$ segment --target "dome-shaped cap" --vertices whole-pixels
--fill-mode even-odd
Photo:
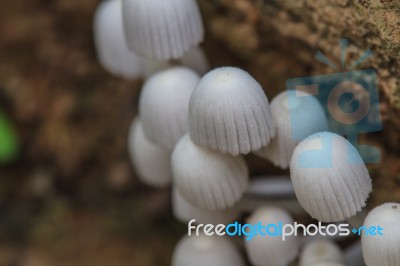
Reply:
[[[187,236],[181,239],[174,252],[171,266],[241,266],[245,266],[244,261],[236,247],[227,238],[218,236],[206,236],[202,234],[198,236]]]
[[[189,113],[190,134],[193,141],[198,145],[206,147],[225,153],[229,153],[233,155],[244,154],[257,150],[268,144],[275,133],[274,123],[270,112],[268,100],[259,83],[246,72],[238,68],[230,67],[221,67],[210,72],[203,77],[190,98]]]
[[[326,265],[323,263],[335,263],[342,264],[344,261],[344,257],[342,252],[339,246],[333,242],[329,240],[325,239],[316,239],[307,244],[303,249],[300,256],[299,266],[322,265]]]
[[[201,15],[196,0],[123,0],[123,18],[125,31],[129,48],[137,54],[142,56],[161,60],[178,59],[182,57],[191,47],[196,45],[203,41],[204,35],[203,25]]]
[[[322,222],[333,222],[342,221],[353,216],[365,206],[368,196],[372,189],[371,180],[367,169],[360,155],[353,145],[346,139],[336,134],[327,132],[321,132],[313,135],[302,141],[296,148],[293,154],[290,167],[291,177],[297,198],[302,207],[314,218]]]
[[[361,237],[363,256],[367,266],[394,266],[400,265],[400,203],[386,203],[372,210],[367,216],[364,222],[364,229]],[[373,233],[370,231],[366,232],[365,230],[372,230],[369,228],[375,228]],[[378,228],[382,228],[382,231]]]
[[[296,235],[287,236],[284,241],[281,236],[263,235],[258,234],[250,240],[245,241],[245,246],[250,262],[255,266],[285,266],[294,261],[298,254],[300,243]],[[260,223],[264,226],[272,224],[278,226],[278,223],[287,224],[293,224],[294,222],[293,218],[283,209],[272,207],[264,207],[255,211],[247,221],[248,224],[254,225]],[[270,233],[275,233],[276,229],[268,229]]]
[[[170,162],[171,153],[167,151],[149,141],[145,135],[143,129],[140,119],[135,119],[131,126],[128,139],[128,148],[129,154],[136,172],[140,180],[145,184],[157,187],[166,187],[172,182],[172,174]]]
[[[143,63],[141,58],[128,49],[122,22],[122,0],[108,0],[100,3],[96,11],[94,22],[94,34],[95,44],[99,60],[103,68],[115,75],[128,79],[140,78],[143,74]]]
[[[270,107],[271,113],[276,125],[276,135],[268,145],[255,153],[260,156],[271,161],[275,165],[284,169],[289,167],[291,158],[294,150],[300,141],[315,133],[328,130],[328,125],[324,110],[320,103],[316,98],[309,94],[304,92],[291,90],[280,93],[271,101]]]
[[[211,224],[215,225],[220,224],[227,224],[234,221],[239,217],[240,213],[240,209],[236,206],[222,210],[212,211],[196,207],[191,204],[182,196],[178,190],[174,186],[172,193],[172,210],[175,218],[183,223],[187,223],[193,219],[195,219],[197,224]]]
[[[212,210],[216,210],[225,209],[232,206],[239,201],[246,189],[248,184],[248,170],[243,158],[239,156],[234,157],[226,154],[222,154],[203,147],[198,146],[192,142],[188,134],[178,142],[172,154],[172,168],[174,183],[181,194],[188,202],[197,207]]]
[[[172,150],[179,139],[189,130],[188,119],[188,104],[192,93],[200,79],[199,75],[190,69],[182,67],[173,67],[157,73],[147,80],[144,85],[139,100],[139,111],[141,119],[146,135],[151,141],[168,150]]]

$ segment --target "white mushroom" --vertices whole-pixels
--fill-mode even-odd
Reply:
[[[365,262],[367,266],[396,266],[400,265],[400,203],[386,203],[372,210],[368,215],[365,220],[361,238],[363,255]]]
[[[342,221],[353,216],[365,206],[368,196],[372,189],[371,180],[367,169],[360,155],[353,145],[346,139],[336,134],[327,132],[321,132],[313,135],[302,141],[296,148],[293,154],[290,167],[291,177],[296,195],[303,208],[314,218],[322,222],[335,222]]]
[[[246,72],[238,68],[230,67],[223,67],[214,70],[205,75],[200,81],[192,95],[189,106],[189,114],[190,134],[193,141],[198,145],[206,147],[225,153],[229,153],[233,155],[244,154],[257,150],[268,144],[275,133],[274,123],[270,112],[268,100],[259,83],[255,80]]]
[[[303,249],[300,256],[299,266],[308,266],[317,264],[320,265],[326,263],[334,263],[343,264],[344,260],[343,254],[339,246],[333,242],[329,240],[323,239],[317,239],[308,243]]]
[[[141,58],[128,49],[123,28],[122,19],[122,0],[108,0],[100,3],[96,11],[94,22],[94,36],[96,49],[100,63],[104,69],[115,75],[128,79],[140,78],[143,74],[143,63]]]
[[[289,167],[291,158],[294,150],[300,141],[315,133],[325,131],[328,129],[328,125],[324,110],[320,103],[316,98],[309,94],[304,92],[291,90],[280,93],[271,101],[270,108],[277,130],[276,137],[272,140],[270,144],[255,153],[262,157],[270,160],[275,165],[284,169]]]
[[[147,80],[144,85],[139,100],[139,111],[145,133],[149,140],[168,150],[172,150],[179,139],[189,130],[188,119],[188,107],[190,96],[197,85],[200,79],[199,75],[187,68],[181,67],[174,67],[157,73]]]
[[[250,262],[255,266],[284,266],[294,261],[298,254],[300,243],[298,237],[294,235],[286,236],[285,240],[282,240],[276,228],[272,228],[268,229],[263,229],[271,233],[277,233],[277,236],[273,236],[264,232],[265,235],[258,234],[250,240],[245,241],[245,246]],[[273,225],[278,225],[278,223],[287,224],[293,224],[294,222],[292,217],[283,209],[272,207],[264,207],[255,211],[247,221],[248,224],[255,225],[260,223],[264,226]]]
[[[226,237],[212,236],[206,236],[202,234],[198,236],[187,236],[181,239],[174,252],[171,266],[241,266],[245,266],[243,258],[235,246]]]
[[[206,224],[211,224],[215,225],[220,224],[227,224],[234,221],[240,214],[240,209],[235,206],[224,210],[212,211],[196,207],[191,204],[182,196],[178,190],[174,186],[172,193],[172,210],[174,215],[176,219],[184,223],[187,223],[193,219],[195,219],[197,223]]]
[[[204,33],[203,25],[201,15],[196,0],[123,0],[123,18],[128,45],[132,51],[139,55],[160,60],[177,59],[182,57],[191,47],[196,45],[203,41]]]
[[[181,194],[188,202],[197,207],[212,210],[216,210],[225,209],[232,206],[239,201],[246,189],[248,184],[248,170],[243,158],[239,156],[234,157],[229,155],[223,154],[198,146],[192,142],[188,134],[178,142],[172,154],[172,168],[174,183]]]
[[[154,144],[148,140],[144,133],[142,125],[139,119],[135,119],[132,124],[130,129],[128,141],[128,150],[139,179],[145,184],[157,187],[166,187],[172,182],[172,174],[170,162],[171,153]]]

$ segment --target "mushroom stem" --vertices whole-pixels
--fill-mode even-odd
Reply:
[[[363,260],[362,251],[361,241],[359,240],[357,241],[345,249],[344,253],[344,257],[346,265],[358,266],[362,266],[365,265]]]
[[[283,175],[281,176],[263,176],[257,177],[252,179],[246,192],[246,195],[249,196],[260,197],[268,199],[285,198],[295,198],[293,186],[289,175]]]

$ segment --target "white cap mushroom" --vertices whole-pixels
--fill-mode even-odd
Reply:
[[[367,266],[396,266],[400,265],[400,203],[386,203],[379,206],[372,210],[365,219],[364,226],[361,237],[363,256]]]
[[[206,147],[225,153],[229,153],[233,155],[246,154],[252,151],[258,150],[269,143],[270,139],[275,135],[275,129],[273,119],[270,112],[268,100],[259,83],[246,72],[238,68],[230,67],[223,67],[214,70],[205,75],[200,81],[192,95],[189,106],[189,113],[190,135],[195,144]]]
[[[245,246],[250,262],[256,266],[285,266],[294,261],[298,254],[300,243],[298,237],[294,235],[286,236],[284,241],[280,235],[274,236],[268,234],[262,235],[258,234],[251,239],[245,241]],[[272,207],[265,207],[256,210],[246,222],[253,225],[260,223],[264,226],[272,224],[276,225],[281,222],[283,224],[293,224],[294,222],[292,217],[283,209]],[[272,233],[279,233],[274,229],[270,229]]]
[[[272,140],[270,144],[254,153],[270,161],[275,165],[284,169],[289,167],[291,158],[294,150],[300,141],[315,133],[328,130],[328,124],[324,110],[319,101],[314,97],[308,93],[292,90],[280,93],[271,101],[270,108],[277,130],[276,137]]]
[[[326,265],[323,263],[334,263],[343,264],[344,260],[343,254],[339,246],[330,240],[319,238],[308,243],[303,249],[300,256],[299,266],[321,265],[319,264]]]
[[[177,59],[181,58],[191,47],[196,45],[203,41],[204,35],[203,25],[201,15],[196,0],[171,0],[167,1],[163,0],[123,0],[123,18],[128,45],[132,51],[139,55],[160,60]]]
[[[224,210],[212,211],[196,207],[191,204],[182,196],[178,190],[174,186],[172,193],[172,210],[175,218],[183,223],[187,223],[193,219],[195,219],[197,223],[206,224],[211,224],[215,225],[220,224],[227,224],[234,221],[240,214],[240,209],[235,206],[228,208]]]
[[[188,119],[188,107],[190,96],[197,85],[200,79],[199,75],[190,69],[182,67],[174,67],[157,73],[147,80],[144,85],[139,100],[139,111],[145,133],[149,140],[168,150],[172,150],[179,139],[189,130]]]
[[[302,141],[296,148],[293,154],[290,167],[291,177],[296,195],[302,207],[314,218],[322,222],[335,222],[342,221],[353,216],[365,206],[368,196],[372,189],[371,180],[367,169],[360,155],[354,146],[347,140],[341,136],[328,132],[321,132],[313,135]]]
[[[226,237],[212,236],[205,236],[203,233],[198,236],[186,236],[180,240],[175,249],[171,266],[245,266],[243,258],[235,246]]]
[[[123,28],[122,19],[122,0],[108,0],[100,3],[97,9],[94,21],[94,35],[95,43],[100,63],[105,69],[111,73],[124,78],[129,79],[140,78],[143,74],[143,63],[141,58],[128,49]]]
[[[181,194],[188,202],[197,207],[212,210],[216,210],[225,209],[232,206],[239,201],[246,189],[248,184],[248,169],[243,158],[239,156],[234,157],[226,154],[222,154],[203,147],[198,146],[192,142],[188,134],[178,142],[172,154],[172,160],[171,158],[173,177],[174,183]]]
[[[170,162],[171,153],[167,151],[149,141],[145,135],[143,129],[140,119],[135,119],[131,126],[128,139],[128,150],[139,179],[145,184],[157,187],[166,187],[172,182],[172,174]]]

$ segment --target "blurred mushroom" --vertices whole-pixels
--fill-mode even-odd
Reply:
[[[188,202],[197,207],[212,210],[218,210],[230,207],[240,200],[248,185],[248,170],[243,158],[239,156],[234,157],[229,155],[223,154],[198,146],[192,142],[188,133],[178,142],[172,154],[172,168],[174,183],[181,194]]]
[[[128,49],[123,28],[122,19],[122,0],[108,0],[100,3],[96,11],[94,22],[94,38],[98,56],[100,63],[104,69],[115,75],[128,79],[140,78],[143,74],[143,63],[141,58]]]
[[[189,113],[190,135],[194,143],[224,153],[228,153],[233,155],[246,154],[252,151],[258,150],[269,143],[270,139],[275,135],[275,128],[272,116],[270,112],[268,100],[259,83],[255,80],[246,72],[238,68],[230,67],[223,67],[211,71],[203,77],[194,91],[190,100],[189,109]]]
[[[196,72],[184,67],[173,67],[157,73],[148,79],[145,83],[142,90],[139,101],[139,111],[144,130],[149,140],[162,147],[168,150],[172,150],[179,139],[189,130],[188,119],[188,107],[190,96],[197,85],[200,78]]]
[[[299,266],[308,266],[318,264],[318,265],[326,263],[334,263],[343,264],[344,259],[343,254],[340,248],[334,242],[324,239],[315,239],[307,244],[303,249],[300,256]]]
[[[344,138],[336,134],[327,132],[321,132],[313,135],[302,141],[296,148],[293,154],[290,167],[291,177],[296,195],[302,207],[314,218],[322,222],[335,222],[342,221],[353,216],[365,206],[368,196],[372,189],[371,180],[367,169],[360,155],[353,145]]]
[[[160,60],[177,59],[181,58],[191,47],[197,45],[203,41],[204,35],[203,25],[201,15],[196,0],[171,0],[167,1],[151,0],[123,0],[123,4],[122,9],[125,32],[130,49],[139,55],[146,57]]]

